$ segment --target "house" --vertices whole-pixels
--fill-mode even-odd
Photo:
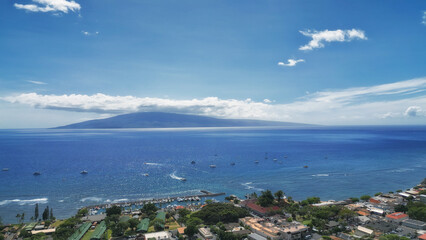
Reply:
[[[241,202],[241,206],[246,208],[252,212],[260,216],[266,216],[270,213],[274,211],[278,211],[280,208],[276,206],[270,207],[263,207],[259,205],[256,204],[256,199],[249,199],[251,200],[246,200]]]
[[[356,230],[355,231],[355,235],[360,237],[369,236],[367,235],[371,235],[375,232],[372,230],[361,226],[357,226]]]
[[[238,220],[244,225],[250,227],[251,231],[261,236],[273,240],[282,240],[280,239],[289,240],[304,239],[307,234],[308,228],[305,226],[297,222],[290,222],[278,220],[274,222],[276,223],[260,218],[246,217]]]
[[[248,235],[248,239],[251,240],[266,240],[268,239],[256,233],[252,233]]]
[[[139,233],[146,233],[148,230],[150,221],[149,218],[144,218],[137,226],[136,231]]]
[[[421,240],[426,240],[426,232],[425,234],[418,236],[418,239]]]
[[[407,227],[408,227],[421,230],[426,230],[426,223],[422,221],[411,219],[407,219],[403,221],[402,224],[403,225]]]
[[[103,221],[106,217],[106,214],[95,214],[97,215],[92,215],[86,216],[82,218],[83,221],[98,222],[99,222]]]
[[[185,231],[186,227],[179,227],[181,228],[177,228],[178,234],[181,236],[185,235]]]
[[[386,220],[390,221],[391,222],[401,223],[404,220],[408,219],[409,216],[406,214],[402,212],[397,212],[390,214],[386,215]]]
[[[371,221],[370,218],[369,218],[365,216],[358,216],[357,218],[360,223],[362,224],[366,224],[370,222]]]
[[[162,231],[161,232],[147,233],[144,234],[145,240],[171,240],[172,236],[172,234],[170,232]]]
[[[199,228],[199,232],[204,239],[212,239],[213,237],[213,235],[208,227],[202,227],[204,228]]]

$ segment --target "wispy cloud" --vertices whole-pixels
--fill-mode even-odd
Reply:
[[[423,11],[422,22],[422,24],[426,25],[426,11]]]
[[[85,31],[81,31],[82,34],[86,36],[100,35],[99,34],[99,32],[97,31],[93,32]]]
[[[26,104],[38,108],[116,114],[143,111],[158,111],[184,113],[227,118],[245,118],[326,124],[346,124],[379,123],[387,119],[401,119],[405,121],[426,116],[422,109],[426,109],[426,94],[420,90],[426,90],[426,77],[409,80],[372,86],[323,91],[309,94],[291,103],[284,103],[280,104],[267,100],[257,102],[250,99],[243,100],[231,99],[222,99],[215,97],[209,97],[201,99],[179,100],[164,98],[143,98],[131,96],[111,96],[99,93],[92,95],[73,94],[69,95],[43,95],[35,93],[25,93],[14,96],[1,97],[0,99],[12,103]]]
[[[20,9],[32,12],[57,12],[68,13],[69,11],[76,12],[80,10],[81,8],[80,4],[72,0],[32,0],[33,4],[25,4],[15,3],[14,6],[18,9]]]
[[[47,83],[39,81],[27,80],[27,82],[39,85],[43,85],[47,84]]]
[[[305,62],[305,60],[303,59],[288,59],[287,62],[289,63],[279,62],[278,63],[279,66],[284,66],[291,67],[296,66],[297,63],[301,62]]]
[[[365,35],[364,31],[357,29],[345,30],[337,29],[339,30],[334,30],[314,31],[310,30],[304,31],[298,31],[304,35],[313,39],[307,44],[300,47],[299,50],[305,50],[303,51],[312,50],[315,48],[321,48],[325,47],[324,42],[348,42],[357,39],[366,40],[367,38]]]

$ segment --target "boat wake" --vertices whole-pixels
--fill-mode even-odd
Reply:
[[[186,179],[185,178],[176,176],[176,171],[175,171],[169,175],[171,178],[181,181],[186,181]]]
[[[311,176],[315,177],[327,177],[330,175],[328,174],[315,174]]]
[[[156,166],[160,166],[163,164],[157,163],[152,163],[146,162],[143,164],[147,165]]]

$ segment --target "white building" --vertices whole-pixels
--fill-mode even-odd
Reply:
[[[170,232],[162,231],[160,232],[148,233],[144,234],[145,239],[148,240],[171,240],[172,234]]]

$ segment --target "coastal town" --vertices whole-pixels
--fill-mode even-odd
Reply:
[[[282,191],[272,192],[268,190],[257,193],[247,194],[243,199],[233,195],[226,196],[224,202],[214,201],[206,197],[222,195],[204,191],[199,195],[193,196],[91,206],[80,209],[75,216],[64,220],[55,219],[51,209],[46,208],[40,217],[38,213],[38,205],[36,205],[35,216],[31,217],[31,222],[23,222],[24,217],[17,214],[18,224],[0,224],[0,240],[28,239],[35,240],[98,240],[102,239],[181,240],[185,239],[194,240],[307,240],[345,240],[362,239],[401,240],[415,239],[426,240],[426,179],[419,184],[409,189],[385,193],[378,192],[373,196],[365,195],[358,197],[352,197],[342,201],[322,201],[317,197],[311,197],[301,201],[296,201]]]

